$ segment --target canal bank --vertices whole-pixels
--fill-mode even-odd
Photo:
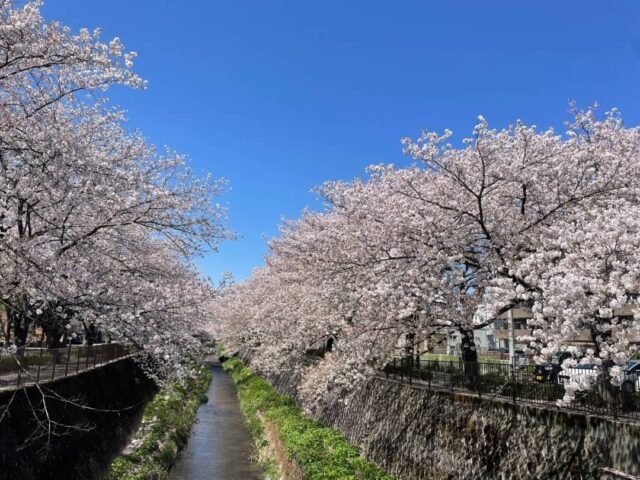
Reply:
[[[128,439],[137,429],[147,402],[153,398],[157,391],[156,385],[144,373],[132,358],[125,358],[115,362],[41,385],[27,385],[18,390],[0,392],[0,409],[2,420],[0,431],[0,480],[47,480],[74,479],[93,480],[101,477],[115,455],[122,450]]]
[[[229,375],[225,373],[219,365],[213,364],[211,368],[212,380],[207,393],[208,399],[198,410],[197,421],[193,427],[186,447],[171,470],[169,476],[169,480],[257,480],[265,477],[258,466],[250,461],[253,445],[243,416],[240,410],[235,384]]]
[[[101,478],[105,480],[167,480],[168,471],[175,462],[178,454],[187,443],[193,425],[196,420],[199,407],[205,396],[211,380],[210,368],[203,365],[192,367],[182,382],[175,382],[164,386],[145,407],[143,417],[138,429],[128,440],[126,447],[112,462],[108,470]]]
[[[350,445],[340,433],[317,422],[306,416],[300,407],[291,398],[278,394],[267,380],[250,371],[238,358],[230,358],[223,367],[230,373],[238,388],[241,409],[251,425],[251,433],[260,449],[259,456],[271,478],[279,478],[313,480],[340,480],[349,479],[372,480],[394,480],[392,477],[361,456],[358,449],[354,445]]]

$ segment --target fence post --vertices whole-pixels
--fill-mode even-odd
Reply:
[[[16,362],[18,366],[18,371],[16,387],[20,385],[21,375],[22,365],[19,359],[21,357],[17,356],[19,357],[14,357],[14,359]]]
[[[409,357],[407,362],[409,371],[408,373],[409,379],[409,383],[411,386],[412,382],[413,366],[413,356],[412,356],[410,357]]]
[[[91,346],[87,345],[86,347],[85,354],[86,352],[85,365],[85,369],[86,371],[89,367],[89,357],[91,349]]]
[[[52,369],[51,380],[54,380],[55,376],[56,365],[57,355],[58,352],[57,349],[53,349],[55,353],[54,353],[52,357],[53,360],[52,365],[53,363]]]
[[[38,368],[36,376],[36,383],[38,383],[40,379],[40,374],[42,362],[42,359],[43,349],[41,345],[40,350],[40,351],[38,363]]]
[[[80,372],[79,371],[79,367],[80,363],[81,353],[82,348],[80,345],[78,348],[78,352],[76,368],[76,373]]]
[[[453,374],[453,361],[449,360],[449,366],[450,384],[450,391],[453,392],[454,375]]]
[[[515,371],[515,364],[512,358],[511,367],[511,373],[512,393],[512,400],[515,407],[516,404],[516,392]]]
[[[65,369],[65,377],[69,376],[68,375],[69,366],[71,353],[71,344],[68,345],[67,359]]]

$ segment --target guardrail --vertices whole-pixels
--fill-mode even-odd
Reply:
[[[55,349],[21,347],[17,352],[4,355],[0,355],[0,389],[16,388],[30,384],[52,381],[98,367],[131,355],[134,351],[130,346],[117,343],[110,343],[87,346],[69,346],[65,348]]]
[[[442,390],[470,392],[482,397],[491,397],[509,401],[515,404],[537,404],[555,408],[559,407],[589,413],[640,420],[640,393],[636,384],[632,390],[615,387],[604,381],[597,382],[587,391],[577,393],[575,400],[561,405],[557,402],[564,397],[564,385],[555,378],[551,381],[537,380],[535,365],[527,365],[473,362],[425,360],[413,358],[395,359],[383,369],[385,377],[410,384],[418,384],[431,390]]]

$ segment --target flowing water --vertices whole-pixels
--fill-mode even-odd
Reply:
[[[264,478],[264,474],[250,459],[252,445],[248,430],[240,410],[235,386],[231,378],[220,367],[213,365],[212,370],[213,378],[207,394],[208,402],[200,406],[198,413],[198,420],[193,428],[187,445],[169,474],[169,480],[256,480]]]

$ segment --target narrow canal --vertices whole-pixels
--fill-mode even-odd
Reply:
[[[169,474],[169,480],[256,480],[264,478],[264,474],[250,459],[252,445],[248,430],[239,406],[235,385],[230,377],[218,366],[212,366],[212,381],[207,393],[209,402],[200,406],[198,413],[198,420],[193,428],[187,445]]]

